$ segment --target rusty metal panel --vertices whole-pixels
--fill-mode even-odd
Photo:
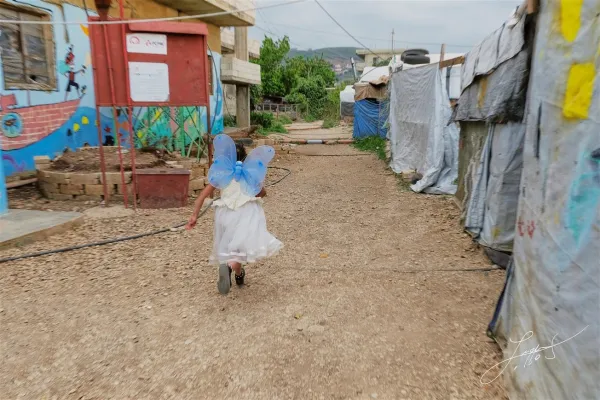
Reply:
[[[131,102],[132,106],[178,106],[207,105],[209,100],[207,86],[208,69],[207,42],[207,29],[204,23],[187,23],[155,22],[150,25],[145,23],[126,24],[125,33],[142,32],[163,33],[167,35],[167,55],[153,54],[127,53],[128,62],[146,62],[164,63],[168,65],[169,90],[169,100],[165,102]],[[92,43],[92,61],[94,72],[97,77],[97,83],[95,89],[97,106],[127,106],[129,102],[127,96],[127,69],[123,47],[124,43],[121,26],[117,24],[110,25],[89,25],[90,39]],[[114,86],[114,102],[111,92],[111,82],[109,78],[109,64],[112,64],[112,70]],[[107,44],[104,39],[105,31],[106,30]],[[98,18],[89,18],[97,22]]]
[[[188,197],[190,171],[185,169],[170,169],[166,168],[149,169],[139,170],[136,173],[140,204],[140,208],[147,209],[158,209],[183,207],[187,205]]]

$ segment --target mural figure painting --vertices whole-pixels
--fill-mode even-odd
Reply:
[[[80,69],[76,71],[74,62],[75,60],[75,56],[73,52],[73,45],[71,44],[65,57],[64,64],[62,65],[63,75],[68,76],[68,81],[65,94],[65,102],[68,97],[72,87],[76,89],[80,99],[85,93],[88,86],[83,85],[80,90],[80,85],[76,81],[76,75],[81,73],[82,74],[86,73],[87,67],[83,64]]]

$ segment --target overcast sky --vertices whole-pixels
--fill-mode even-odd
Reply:
[[[468,52],[470,48],[503,24],[509,17],[511,13],[522,1],[500,0],[386,0],[320,0],[321,3],[337,21],[368,48],[390,48],[392,28],[395,32],[395,47],[425,48],[434,53],[438,53],[442,42],[447,44],[447,52]],[[303,49],[329,47],[361,46],[343,32],[312,0],[299,3],[256,11],[256,27],[250,28],[250,38],[262,40],[266,30],[280,36],[289,35],[293,47]],[[285,0],[256,0],[257,7],[284,2]]]

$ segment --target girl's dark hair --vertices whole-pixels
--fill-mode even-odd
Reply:
[[[247,155],[244,145],[240,143],[236,143],[236,149],[237,157],[237,161],[244,161]]]

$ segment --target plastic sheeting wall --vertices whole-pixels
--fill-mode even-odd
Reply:
[[[539,352],[531,357],[525,355],[510,361],[503,373],[510,399],[567,399],[586,400],[600,398],[600,185],[600,79],[598,75],[598,52],[599,35],[597,15],[600,4],[599,0],[585,0],[579,3],[542,0],[540,4],[526,124],[523,173],[512,264],[508,271],[506,284],[490,329],[504,345],[505,360],[537,347]],[[493,379],[499,372],[495,370],[482,378],[483,382]]]
[[[466,230],[484,246],[498,251],[511,252],[513,246],[522,164],[522,156],[525,127],[522,123],[524,117],[529,75],[529,58],[533,40],[529,32],[533,31],[533,23],[526,22],[526,15],[515,16],[516,24],[512,29],[506,25],[489,36],[497,40],[485,40],[466,56],[472,60],[475,55],[479,65],[496,66],[486,74],[481,71],[463,91],[455,108],[454,119],[461,122],[461,127],[469,127],[460,134],[475,136],[460,138],[470,144],[478,146],[466,154],[460,154],[459,169],[459,186],[461,190],[469,189],[468,193],[460,192],[462,204],[465,205],[463,216]],[[508,54],[498,54],[498,38],[507,33],[523,47],[500,46]],[[482,148],[480,143],[482,136],[485,141]]]
[[[455,194],[457,185],[456,181],[458,174],[458,144],[459,130],[455,123],[448,124],[451,116],[450,103],[438,65],[436,64],[396,72],[392,75],[390,91],[390,136],[392,160],[389,166],[397,173],[409,170],[417,170],[424,177],[410,188],[414,191],[436,194]]]
[[[458,186],[456,196],[460,202],[463,213],[466,213],[467,203],[474,184],[474,176],[480,163],[481,153],[487,137],[489,129],[487,125],[483,122],[460,122],[460,129],[459,153],[458,174]]]
[[[364,138],[370,136],[379,136],[383,138],[387,137],[387,123],[389,110],[388,101],[379,101],[364,99],[354,103],[354,119],[353,138],[358,139]]]
[[[529,77],[529,47],[522,50],[514,57],[504,62],[488,75],[480,76],[475,79],[471,85],[466,88],[461,95],[455,111],[455,120],[464,121],[482,121],[502,123],[510,121],[515,122],[521,122],[524,116],[526,95]]]
[[[341,117],[353,117],[354,115],[354,102],[349,103],[345,102],[341,102],[343,103],[340,103],[340,111]]]
[[[351,85],[347,85],[344,90],[340,92],[340,111],[341,117],[354,117],[354,107],[355,99],[354,101],[355,91]]]
[[[467,54],[462,70],[462,78],[461,80],[462,90],[471,85],[475,77],[488,74],[501,64],[517,55],[521,50],[525,43],[525,18],[520,18],[516,24],[512,26],[506,23],[492,34],[488,36],[479,44]]]
[[[510,123],[506,124],[488,124],[488,134],[483,148],[481,152],[479,164],[473,177],[473,189],[469,196],[465,224],[465,228],[484,246],[501,251],[512,251],[515,228],[519,190],[523,162],[522,157],[525,125],[520,123]]]

